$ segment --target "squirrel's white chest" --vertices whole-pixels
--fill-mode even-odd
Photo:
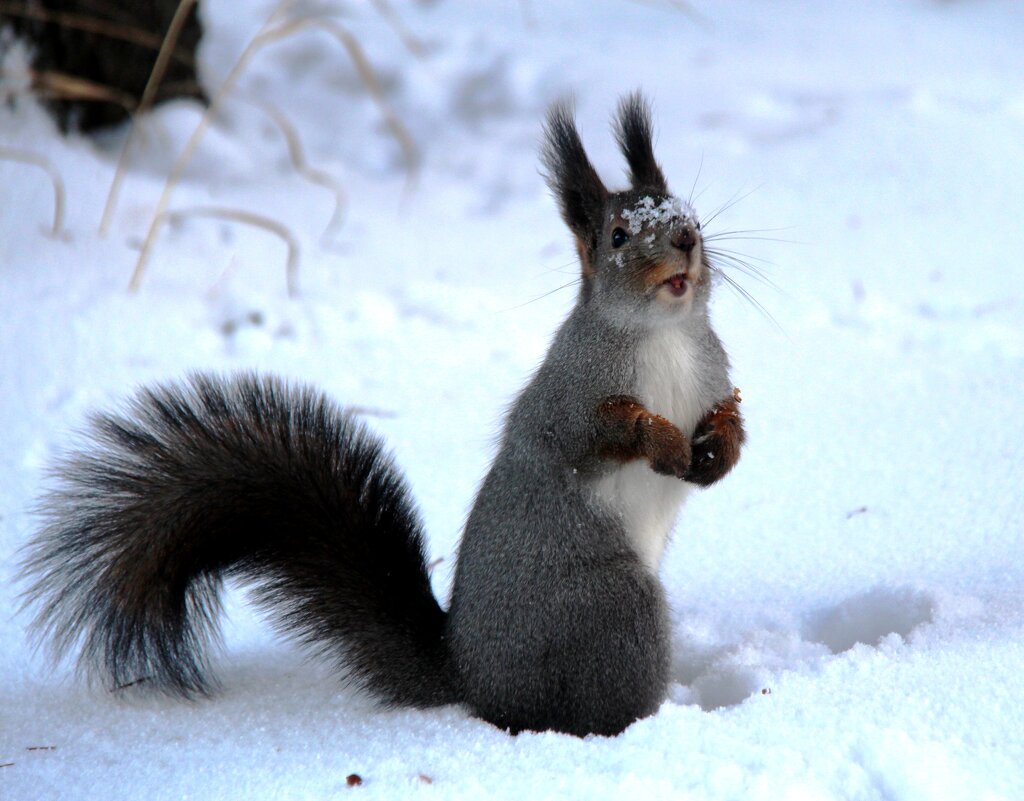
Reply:
[[[594,488],[599,502],[622,519],[626,533],[640,558],[652,572],[656,572],[678,511],[692,487],[680,479],[655,473],[645,460],[636,460],[616,467],[596,481]],[[653,333],[638,351],[635,394],[647,410],[667,418],[690,437],[703,413],[702,385],[698,373],[701,357],[693,340],[683,332],[674,329]]]

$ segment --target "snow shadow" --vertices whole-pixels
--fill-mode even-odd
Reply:
[[[832,607],[826,608],[811,616],[806,629],[806,638],[824,645],[834,654],[845,652],[859,643],[876,647],[889,635],[896,634],[906,640],[918,627],[933,622],[935,610],[935,600],[927,594],[908,587],[889,587],[881,586],[851,597]]]
[[[677,630],[674,645],[674,678],[680,685],[675,694],[678,703],[698,704],[706,712],[738,705],[753,695],[770,692],[772,678],[787,670],[805,669],[849,650],[858,644],[876,647],[893,634],[907,640],[921,626],[933,622],[937,603],[931,595],[909,587],[879,586],[812,613],[799,631],[759,629],[740,634],[739,642],[723,643],[715,627],[696,619],[686,622]]]
[[[796,632],[759,629],[743,634],[739,642],[729,644],[709,643],[707,631],[691,630],[678,633],[674,645],[674,678],[681,686],[673,699],[681,703],[698,705],[707,712],[738,705],[751,696],[770,691],[771,677],[789,669],[825,658],[830,654],[821,644],[807,641]]]

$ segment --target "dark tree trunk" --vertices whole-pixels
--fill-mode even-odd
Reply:
[[[49,106],[64,131],[73,128],[88,131],[121,122],[138,106],[165,36],[178,7],[180,0],[0,0],[0,28],[10,26],[18,37],[27,41],[32,51],[33,87]],[[202,33],[196,5],[191,9],[153,102],[179,97],[206,99],[196,77],[195,51]]]

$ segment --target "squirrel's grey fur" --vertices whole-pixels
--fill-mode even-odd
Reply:
[[[431,594],[420,523],[401,477],[375,437],[321,394],[268,377],[194,375],[185,382],[141,391],[123,412],[94,416],[86,446],[58,466],[58,485],[41,501],[46,524],[31,544],[25,564],[38,627],[61,653],[78,649],[81,662],[115,687],[138,683],[189,696],[210,690],[205,653],[216,628],[219,584],[225,575],[248,580],[279,628],[335,659],[340,669],[385,703],[425,707],[458,702],[502,728],[613,734],[659,708],[669,680],[669,622],[656,562],[691,475],[625,450],[601,416],[606,401],[652,412],[641,419],[687,444],[703,416],[731,392],[727,358],[707,319],[710,276],[693,210],[671,197],[652,150],[649,111],[640,95],[630,95],[620,105],[616,134],[628,162],[633,186],[624,192],[609,193],[588,160],[567,106],[555,106],[549,115],[543,156],[548,179],[579,249],[583,272],[578,302],[556,335],[545,360],[509,411],[497,457],[478,493],[462,538],[449,610],[445,612]],[[677,262],[687,270],[669,280],[649,276]],[[684,376],[660,367],[683,364]]]

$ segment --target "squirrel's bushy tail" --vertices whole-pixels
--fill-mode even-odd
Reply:
[[[184,382],[140,391],[124,412],[94,416],[85,447],[62,462],[57,470],[58,485],[41,502],[46,525],[30,546],[24,569],[31,583],[26,596],[38,609],[35,625],[60,654],[79,650],[80,663],[116,688],[141,681],[185,697],[210,691],[206,650],[216,633],[221,577],[234,576],[253,583],[257,602],[270,612],[280,628],[337,661],[343,671],[385,703],[426,707],[458,700],[444,638],[445,614],[431,592],[420,524],[403,481],[377,438],[318,392],[247,374],[226,379],[196,374]]]

